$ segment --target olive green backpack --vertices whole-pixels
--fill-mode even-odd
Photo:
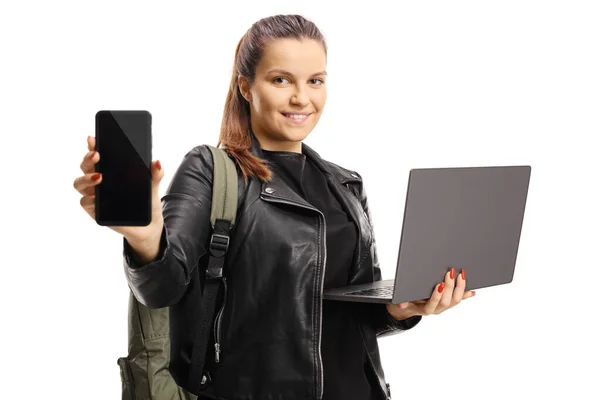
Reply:
[[[169,370],[170,357],[169,308],[150,309],[139,302],[130,290],[128,317],[128,356],[117,359],[121,374],[122,390],[122,400],[196,400],[197,396],[177,385]],[[215,312],[217,296],[221,283],[226,281],[222,271],[224,260],[229,244],[229,230],[233,226],[236,216],[238,197],[238,183],[236,166],[224,150],[206,145],[212,152],[214,168],[211,214],[211,223],[213,231],[209,248],[210,257],[206,273],[205,286],[202,297],[203,316],[202,327],[192,353],[191,381],[196,383],[193,391],[197,393],[210,381],[210,374],[203,370],[211,327]]]

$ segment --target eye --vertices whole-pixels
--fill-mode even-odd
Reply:
[[[276,81],[281,80],[287,81],[287,78],[283,77],[277,77],[273,79],[273,82],[279,83],[281,83]],[[324,80],[323,80],[319,78],[315,78],[310,81],[319,81],[321,86],[322,85],[325,83]]]

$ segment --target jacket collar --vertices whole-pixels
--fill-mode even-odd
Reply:
[[[306,208],[315,208],[310,204],[287,185],[275,171],[272,171],[270,182],[261,182],[261,189],[260,193],[262,198],[264,196],[272,198],[278,198],[278,201],[287,203],[291,202]],[[264,158],[264,154],[256,137],[250,128],[249,132],[252,142],[250,152],[257,157]]]
[[[362,183],[362,179],[357,174],[340,167],[327,162],[313,149],[304,142],[302,144],[302,151],[306,156],[309,159],[314,162],[314,164],[326,174],[338,180],[342,185],[350,182],[355,182]],[[256,156],[263,158],[263,153],[259,143],[255,135],[251,129],[248,130],[252,141],[251,145],[250,152]],[[263,189],[266,187],[263,184]]]
[[[359,257],[361,252],[368,254],[370,242],[370,231],[364,219],[361,207],[350,193],[348,189],[344,188],[345,184],[351,182],[363,182],[359,175],[322,159],[318,153],[306,144],[302,142],[302,150],[306,157],[315,163],[315,165],[323,171],[333,193],[337,198],[343,208],[348,214],[357,227],[358,231],[363,233],[362,246],[356,246],[352,267],[352,271],[347,283],[363,283],[372,281],[372,277],[367,276],[369,270],[365,269],[362,275],[355,275],[360,268],[361,263],[365,261],[367,257]],[[273,172],[271,182],[262,182],[260,197],[264,200],[295,204],[305,208],[316,209],[289,187],[277,174]],[[258,141],[250,129],[252,141],[250,152],[256,156],[263,158],[263,152]]]

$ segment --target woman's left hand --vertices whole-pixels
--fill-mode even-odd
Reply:
[[[389,314],[396,320],[403,320],[416,315],[426,316],[433,314],[437,315],[457,305],[463,300],[471,297],[475,295],[475,291],[469,291],[465,294],[466,280],[466,271],[463,269],[455,281],[455,268],[452,269],[446,273],[445,281],[437,285],[434,289],[431,297],[427,299],[397,304],[387,304],[386,307]]]

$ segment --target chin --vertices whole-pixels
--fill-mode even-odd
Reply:
[[[297,130],[296,132],[288,130],[286,130],[284,134],[287,140],[294,141],[294,142],[303,141],[310,133],[310,131],[301,130]]]
[[[302,127],[284,126],[278,125],[270,132],[278,132],[278,136],[286,140],[293,141],[297,141],[302,140],[308,136],[313,127]]]

